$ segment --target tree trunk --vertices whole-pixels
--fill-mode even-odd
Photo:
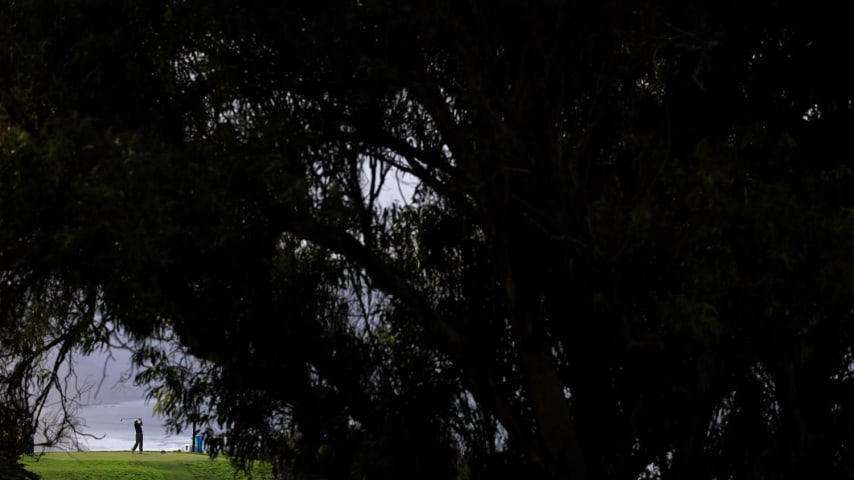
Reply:
[[[534,303],[526,300],[531,296],[522,294],[510,275],[505,282],[511,318],[511,327],[527,389],[530,404],[534,415],[543,465],[549,478],[555,480],[562,479],[583,480],[587,478],[587,471],[570,409],[551,349],[541,321],[533,312]]]

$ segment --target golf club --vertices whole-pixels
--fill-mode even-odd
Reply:
[[[123,417],[125,418],[121,418],[120,421],[129,420],[134,420],[138,417]]]

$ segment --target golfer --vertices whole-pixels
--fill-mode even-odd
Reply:
[[[137,418],[134,422],[135,435],[136,441],[132,448],[132,454],[134,453],[138,445],[139,448],[139,453],[142,454],[143,450],[143,432],[142,428],[143,422],[141,418]]]

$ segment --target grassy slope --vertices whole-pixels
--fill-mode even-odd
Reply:
[[[39,475],[44,480],[231,480],[235,479],[233,470],[227,459],[221,458],[212,461],[206,455],[172,452],[164,454],[152,452],[141,455],[124,452],[78,452],[73,453],[48,453],[39,458],[23,457],[22,462],[28,470]],[[256,469],[252,478],[259,479],[269,478],[269,469]],[[237,475],[237,480],[248,478],[243,475]]]

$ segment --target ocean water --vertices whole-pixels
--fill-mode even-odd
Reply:
[[[183,445],[191,443],[191,432],[182,432],[180,436],[167,434],[166,430],[159,419],[153,415],[151,405],[147,405],[144,400],[136,400],[111,404],[93,405],[81,407],[76,414],[86,423],[81,429],[84,433],[94,435],[100,439],[82,435],[77,437],[81,450],[96,451],[129,451],[135,442],[135,433],[133,425],[133,419],[121,420],[127,417],[140,417],[143,421],[144,443],[144,450],[149,452],[170,451],[181,449]]]

